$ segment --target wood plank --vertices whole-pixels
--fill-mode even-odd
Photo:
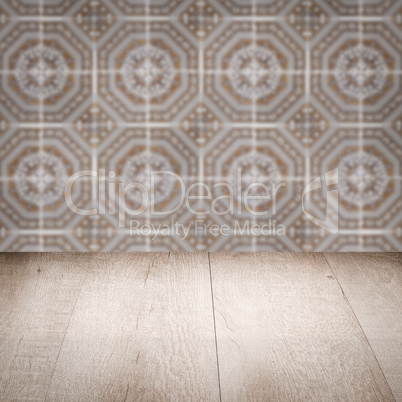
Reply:
[[[89,257],[79,257],[73,254],[58,254],[56,259],[53,255],[36,253],[22,254],[13,254],[0,254],[0,400],[44,400],[64,337],[85,274],[84,261]],[[83,265],[77,266],[77,257]]]
[[[377,358],[393,393],[396,399],[402,401],[402,264],[397,260],[401,257],[397,253],[393,254],[342,254],[328,253],[326,256],[344,292],[360,323]]]
[[[47,397],[49,401],[61,400],[70,401],[129,401],[202,400],[214,401],[219,399],[219,389],[209,267],[207,254],[171,254],[121,253],[115,254],[102,254],[96,265],[91,265],[66,336]]]
[[[211,255],[211,262],[222,401],[268,401],[306,400],[393,401],[393,397],[372,351],[350,307],[346,302],[338,285],[323,255],[310,254],[262,253],[255,254],[217,253]]]

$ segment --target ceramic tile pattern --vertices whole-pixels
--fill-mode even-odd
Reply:
[[[0,250],[15,251],[81,250],[86,251],[369,251],[402,251],[402,0],[4,0],[0,0]],[[148,210],[134,217],[127,214],[121,218],[111,207],[123,198],[118,182],[139,181],[148,188],[150,170],[174,172],[181,177],[187,188],[200,181],[212,188],[212,200],[221,197],[213,214],[208,208],[212,202],[206,197],[195,198],[166,215],[151,214]],[[314,179],[337,168],[339,176],[339,233],[333,235],[309,221],[302,209],[303,188]],[[180,231],[161,236],[129,233],[130,219],[146,225],[194,224],[195,220],[207,225],[230,225],[231,234],[191,233],[184,237]],[[237,208],[248,185],[257,180],[265,185],[284,183],[275,200],[253,200],[253,210],[271,210],[271,215],[252,215]],[[161,212],[178,204],[182,189],[171,175],[156,181],[152,207]],[[269,219],[286,227],[285,235],[233,234],[233,222],[263,224]],[[84,215],[73,212],[65,202],[65,181],[78,171],[98,171],[98,182],[88,176],[76,182],[69,195],[76,206],[84,210],[98,208],[98,214]],[[318,218],[332,217],[331,200],[324,189],[310,193],[308,209]],[[224,188],[212,186],[222,181],[233,185],[234,212],[228,215]],[[137,209],[142,202],[137,191],[126,193],[126,208]],[[238,184],[238,169],[244,174]],[[206,195],[197,186],[198,195]],[[103,197],[102,188],[110,190]]]

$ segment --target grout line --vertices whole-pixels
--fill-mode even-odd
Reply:
[[[117,127],[130,128],[180,128],[183,123],[179,121],[173,122],[165,121],[167,122],[155,122],[151,121],[147,122],[129,122],[115,121],[114,123]],[[358,128],[372,129],[391,128],[394,122],[373,123],[365,122],[361,123],[357,122],[337,122],[333,121],[328,123],[330,128],[347,129],[360,129]],[[270,122],[264,123],[262,122],[254,123],[250,120],[245,122],[237,122],[239,123],[222,122],[222,128],[230,128],[234,129],[245,128],[250,129],[250,125],[255,124],[255,127],[259,129],[266,129],[285,128],[290,122]],[[24,123],[14,122],[9,123],[10,127],[15,127],[23,129],[38,129],[42,127],[47,128],[74,128],[77,124],[73,122],[59,123],[54,123],[44,122],[42,123],[33,121]],[[99,127],[103,127],[107,125],[102,125]]]
[[[310,44],[307,40],[304,45],[305,57],[305,103],[304,107],[311,103],[311,78],[310,80],[311,72],[311,51]],[[305,189],[311,181],[311,152],[309,147],[306,147],[304,151],[305,179]],[[307,139],[310,143],[311,139],[311,130],[310,126],[304,129],[308,132],[302,133],[305,139],[307,133]],[[309,119],[311,114],[310,109],[311,105],[306,112],[307,122],[309,124]],[[310,11],[311,3],[306,3],[305,7]],[[307,12],[308,24],[310,21],[309,17],[309,12]],[[302,239],[302,244],[304,245],[306,239]]]
[[[390,386],[381,366],[373,349],[361,324],[352,306],[349,301],[345,292],[335,272],[327,258],[325,251],[323,255],[329,268],[337,282],[340,289],[344,298],[361,330],[368,345],[374,357],[383,376],[385,382],[388,387],[391,394],[394,398],[394,401],[396,401],[395,397]],[[347,254],[350,258],[354,258],[355,254],[353,253],[349,253]]]
[[[44,172],[44,165],[43,161],[44,157],[44,129],[43,125],[44,117],[44,100],[42,94],[40,94],[39,99],[39,108],[38,112],[39,124],[39,138],[38,142],[39,151],[39,155],[41,159],[40,164],[40,170]],[[39,33],[39,61],[43,63],[44,34],[43,12],[44,10],[44,0],[39,0]],[[43,177],[39,177],[39,194],[40,198],[39,203],[39,226],[42,230],[44,226],[44,204],[43,199],[44,189],[41,185],[44,179]],[[44,251],[44,239],[42,233],[39,238],[38,252]]]
[[[214,180],[218,180],[220,181],[225,180],[229,180],[231,176],[229,175],[213,175],[211,176],[204,176],[204,179],[209,181]],[[291,176],[287,177],[285,176],[283,180],[285,182],[303,182],[304,176]],[[191,181],[200,179],[198,175],[183,175],[181,177],[183,181]],[[4,176],[0,176],[0,182],[13,182],[15,178]],[[88,178],[87,176],[81,179],[82,182],[88,182],[92,183],[93,179],[92,176]],[[119,180],[124,182],[124,177],[120,176],[115,176],[115,181],[119,181]],[[387,176],[388,178],[397,179],[401,180],[401,176]],[[269,178],[270,176],[261,175],[260,178]],[[188,182],[184,184],[189,184]]]
[[[301,176],[284,177],[282,182],[286,184],[291,183],[305,183],[305,175]],[[231,176],[227,175],[228,176],[218,175],[211,176],[204,176],[204,180],[209,182],[214,181],[229,181]],[[196,175],[191,176],[181,176],[186,188],[192,184],[191,181],[197,181],[200,177]],[[12,183],[16,180],[12,177],[0,176],[0,183]],[[402,176],[399,176],[386,176],[387,179],[395,181],[402,181]],[[93,176],[90,177],[83,177],[81,181],[86,182],[93,183]],[[123,177],[119,176],[114,177],[115,182],[125,182]],[[263,179],[269,179],[270,176],[261,175],[260,178]],[[213,183],[209,184],[212,192]]]
[[[364,130],[362,126],[362,122],[364,121],[364,102],[361,96],[359,96],[358,119],[359,126],[358,133],[358,137],[359,157],[363,157],[364,147]],[[359,18],[358,27],[359,48],[362,49],[364,45],[364,27],[361,18]],[[363,204],[360,202],[358,214],[359,218],[359,229],[362,229],[364,224],[364,215]],[[359,13],[359,17],[362,17],[363,11],[364,10],[363,3],[364,0],[358,0]],[[363,236],[359,235],[358,239],[358,243],[360,247],[360,251],[364,251],[364,243]],[[362,55],[360,52],[359,58],[359,62],[362,63]],[[359,191],[360,195],[361,195],[360,189]]]
[[[98,47],[96,42],[92,41],[91,48],[92,46],[92,69],[93,73],[92,78],[92,89],[90,111],[92,127],[91,128],[91,138],[94,142],[92,146],[91,162],[93,171],[99,172],[99,162],[98,158],[99,146],[100,137],[99,139],[100,130],[96,127],[97,121],[97,115],[93,108],[98,107]],[[103,185],[106,193],[106,177],[103,173],[101,180],[102,185],[97,180],[93,180],[92,185],[92,195],[91,199],[94,204],[97,205],[98,210],[106,210],[106,199],[103,199],[101,192],[103,189]],[[99,220],[95,218],[94,224],[96,231],[89,234],[90,239],[89,240],[90,247],[96,249],[97,245],[96,233],[99,233]],[[91,25],[94,32],[96,31],[95,21],[92,21]],[[93,3],[89,7],[95,7]]]
[[[97,83],[97,48],[93,44],[92,54],[94,73],[92,79],[92,96],[90,108],[91,108],[90,114],[92,110],[98,102]],[[91,126],[90,131],[91,129],[91,136],[92,140],[94,140],[96,145],[92,147],[92,170],[98,171],[98,142],[99,140],[97,131],[97,127]],[[96,201],[98,197],[98,191],[95,179],[92,186],[92,200]],[[93,115],[92,119],[96,121],[94,115]]]
[[[73,229],[64,230],[62,229],[19,229],[15,230],[10,230],[9,233],[17,233],[23,235],[36,235],[42,233],[47,236],[52,235],[66,235],[71,234]],[[359,228],[354,230],[340,230],[339,235],[354,235],[356,236],[362,233],[362,236],[376,236],[391,235],[394,233],[392,229],[386,230],[380,229],[376,230],[366,229],[360,230]],[[152,235],[160,233],[157,228],[151,228],[147,234],[141,234],[140,236],[146,237]],[[128,234],[130,230],[127,228],[121,228],[118,232],[120,234]],[[317,231],[313,232],[309,229],[308,233],[313,233],[319,236],[320,232],[320,229],[317,229]],[[102,229],[97,233],[104,233],[108,229]],[[236,233],[233,229],[229,233],[234,234]],[[243,236],[238,234],[235,236],[241,237]],[[170,235],[168,235],[174,237],[176,234]],[[307,233],[302,231],[301,233]]]
[[[152,138],[151,128],[149,127],[149,123],[151,119],[151,109],[150,88],[150,84],[148,80],[146,80],[146,92],[145,117],[146,127],[145,131],[146,153],[146,166],[147,174],[151,172],[151,160]],[[151,37],[150,0],[145,0],[145,43],[146,51],[148,53],[151,46]],[[147,237],[145,244],[145,251],[149,252],[152,248],[151,239]],[[149,208],[147,208],[146,213],[145,219],[147,224],[149,225],[151,220],[151,214]],[[152,187],[151,179],[151,175],[145,179],[150,181],[149,183]]]
[[[287,22],[289,15],[254,16],[253,14],[240,16],[234,15],[222,14],[221,16],[223,21],[227,23],[234,22]],[[330,22],[354,22],[358,23],[359,21],[368,22],[388,22],[392,20],[393,16],[391,15],[363,15],[358,14],[354,15],[328,15]],[[180,21],[181,17],[180,15],[162,15],[158,16],[149,14],[150,21],[161,22],[175,22]],[[57,16],[43,15],[43,22],[75,22],[76,17],[72,15],[66,16]],[[147,13],[135,15],[123,15],[116,13],[118,14],[113,14],[117,21],[134,21],[143,22]],[[9,21],[36,22],[40,19],[40,15],[9,15]],[[314,19],[319,19],[315,17]]]
[[[199,74],[198,78],[199,82],[198,95],[197,93],[198,102],[198,107],[204,104],[204,43],[197,37],[198,43],[198,70]],[[198,182],[203,184],[205,175],[204,168],[204,147],[198,147],[197,158],[198,156]],[[197,193],[199,198],[197,204],[198,212],[202,211],[203,201],[202,197],[203,193],[203,189],[200,185]],[[196,240],[196,247],[202,250],[206,250],[204,236],[199,236]],[[200,135],[204,138],[207,134],[202,127],[200,134],[200,127],[198,126],[196,127],[197,133],[197,140],[201,140]],[[204,20],[205,19],[201,18],[201,23],[199,30],[203,32],[205,28]],[[203,115],[197,117],[197,121],[196,125],[201,122],[203,124]],[[195,6],[200,7],[200,11],[206,6],[201,2]],[[205,216],[202,216],[202,219],[205,219]]]
[[[210,278],[211,295],[212,305],[212,309],[214,326],[215,342],[216,355],[217,365],[218,383],[219,387],[219,395],[220,401],[222,401],[221,384],[220,374],[219,363],[218,342],[217,340],[216,321],[215,312],[214,297],[213,292],[212,273],[210,256],[210,252],[207,253],[208,257],[209,268]]]
[[[257,120],[257,99],[253,90],[252,105],[252,151],[255,159],[257,154],[258,141],[256,128]],[[257,62],[256,58],[257,40],[257,7],[256,0],[252,0],[251,6],[252,8],[252,24],[251,22],[252,30],[253,58],[253,63]],[[251,251],[255,252],[257,249],[257,237],[253,236],[251,240]],[[254,226],[257,222],[256,215],[253,215],[252,220]],[[240,194],[237,195],[242,197],[242,184],[240,184]],[[258,169],[255,162],[253,160],[253,170],[254,168]],[[242,171],[238,170],[239,177]]]
[[[336,70],[320,69],[309,69],[309,76],[324,76],[328,75],[330,76],[335,74]],[[231,70],[223,69],[203,69],[202,74],[205,76],[220,76],[229,72]],[[73,69],[75,70],[69,70],[68,75],[71,76],[88,76],[92,77],[95,69],[85,70]],[[306,70],[294,69],[286,69],[286,71],[282,71],[282,75],[286,77],[289,76],[299,76],[304,77],[306,73]],[[173,70],[177,74],[181,74],[199,76],[200,72],[198,69],[187,69],[181,68]],[[121,74],[122,70],[120,69],[96,69],[96,75],[106,75]],[[391,77],[395,76],[398,77],[402,75],[402,71],[400,68],[396,70],[388,70],[387,75]],[[16,75],[16,70],[0,69],[0,75]],[[268,74],[269,70],[261,69],[260,71]]]

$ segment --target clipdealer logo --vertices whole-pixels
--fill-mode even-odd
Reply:
[[[246,229],[240,227],[239,221],[235,221],[235,225],[231,228],[226,226],[209,228],[210,232],[222,235],[242,235],[246,232],[253,235],[284,235],[283,225],[277,230],[277,222],[268,218],[277,215],[277,195],[286,188],[286,183],[274,183],[269,186],[263,183],[256,182],[251,184],[243,191],[236,193],[230,184],[226,182],[214,183],[214,189],[221,187],[227,189],[229,194],[213,198],[211,188],[205,183],[195,183],[187,188],[182,178],[173,172],[167,171],[151,171],[149,183],[132,182],[126,183],[115,180],[117,174],[113,171],[109,171],[108,176],[103,168],[98,171],[89,170],[77,172],[68,179],[65,186],[65,200],[67,205],[74,213],[85,216],[92,215],[117,215],[120,229],[127,226],[127,216],[134,217],[147,215],[152,217],[167,216],[177,211],[184,205],[190,213],[196,216],[203,216],[213,213],[218,216],[227,214],[240,216],[244,213],[251,216],[265,216],[267,219],[263,226],[252,224],[246,219]],[[337,234],[339,230],[339,200],[338,189],[334,187],[339,184],[338,169],[334,169],[323,176],[315,179],[306,186],[303,192],[301,202],[302,210],[306,217],[317,226],[332,234]],[[177,181],[180,196],[177,204],[168,210],[161,211],[155,210],[155,178],[161,175],[167,175],[173,177]],[[74,185],[81,180],[89,180],[96,181],[98,208],[83,209],[74,204],[72,195]],[[325,190],[327,197],[327,205],[325,219],[316,218],[307,207],[306,199],[309,194],[318,189]],[[126,196],[131,191],[139,192],[141,203],[135,210],[127,205]],[[173,227],[144,227],[141,233],[146,232],[150,235],[171,233]],[[196,200],[209,201],[210,210],[199,211],[192,208],[191,202]],[[256,201],[262,201],[271,206],[269,210],[259,211],[252,209]],[[130,224],[130,231],[139,231],[139,220],[133,220]],[[224,198],[228,206],[223,212],[216,207]],[[240,170],[237,185],[241,189],[241,172]],[[176,231],[186,232],[184,228],[176,227]],[[198,225],[195,220],[194,229]],[[252,192],[258,188],[259,192]],[[200,194],[200,188],[204,193]]]
[[[286,187],[286,183],[273,183],[269,185],[257,182],[249,185],[244,191],[240,190],[242,180],[241,171],[239,172],[238,181],[235,185],[223,181],[213,184],[212,188],[206,184],[201,182],[193,183],[187,188],[183,179],[175,173],[170,171],[151,171],[150,180],[146,183],[134,181],[129,183],[113,180],[117,177],[114,171],[109,172],[107,176],[105,170],[96,171],[88,170],[75,173],[67,181],[65,187],[65,201],[69,208],[78,215],[118,215],[120,224],[124,222],[127,215],[135,217],[146,213],[152,216],[166,216],[178,211],[184,204],[190,213],[197,216],[205,215],[211,212],[217,215],[236,214],[240,215],[244,212],[254,216],[276,215],[278,193]],[[74,204],[72,195],[74,186],[81,180],[88,180],[88,178],[94,180],[96,185],[98,208],[83,209]],[[156,208],[157,200],[156,177],[161,182],[160,176],[171,176],[176,182],[178,190],[174,198],[177,203],[168,209],[161,211]],[[130,208],[127,202],[127,197],[132,191],[137,193],[135,199],[141,201],[134,209]],[[202,200],[209,204],[209,210],[194,210],[191,202]],[[271,208],[262,211],[253,208],[256,202],[262,202],[269,204]],[[213,196],[214,191],[219,188],[227,190],[227,195]],[[218,207],[223,205],[226,201],[227,207],[222,212]]]
[[[338,168],[326,173],[323,178],[319,177],[315,179],[306,186],[303,192],[302,199],[302,209],[306,217],[317,226],[332,234],[336,234],[339,233],[339,191],[337,187],[339,183],[339,177]],[[325,218],[321,220],[307,211],[305,203],[305,197],[312,192],[320,189],[325,190],[326,196],[326,207]]]

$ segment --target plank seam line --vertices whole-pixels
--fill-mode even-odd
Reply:
[[[210,281],[211,293],[212,305],[212,309],[214,326],[215,342],[216,355],[217,367],[218,382],[219,390],[219,400],[222,402],[221,386],[220,373],[219,363],[218,348],[217,336],[216,325],[215,313],[214,298],[213,290],[212,275],[211,262],[210,258],[210,254],[208,251],[208,261],[209,265]]]
[[[54,366],[49,382],[49,383],[45,396],[44,401],[46,401],[48,396],[52,381],[57,365],[62,348],[64,344],[65,338],[69,328],[73,315],[75,311],[78,300],[82,290],[83,285],[86,279],[88,268],[86,268],[83,277],[83,279],[80,286],[79,291],[77,294],[71,314],[62,340]]]
[[[353,308],[348,299],[346,294],[343,289],[338,279],[327,258],[326,253],[323,253],[325,259],[327,264],[338,284],[340,288],[344,298],[347,304],[350,308],[360,328],[367,343],[382,374],[385,382],[395,402],[396,402],[396,400],[391,388],[386,377],[380,364],[374,351],[358,318]],[[379,400],[377,394],[375,393],[377,400]]]

